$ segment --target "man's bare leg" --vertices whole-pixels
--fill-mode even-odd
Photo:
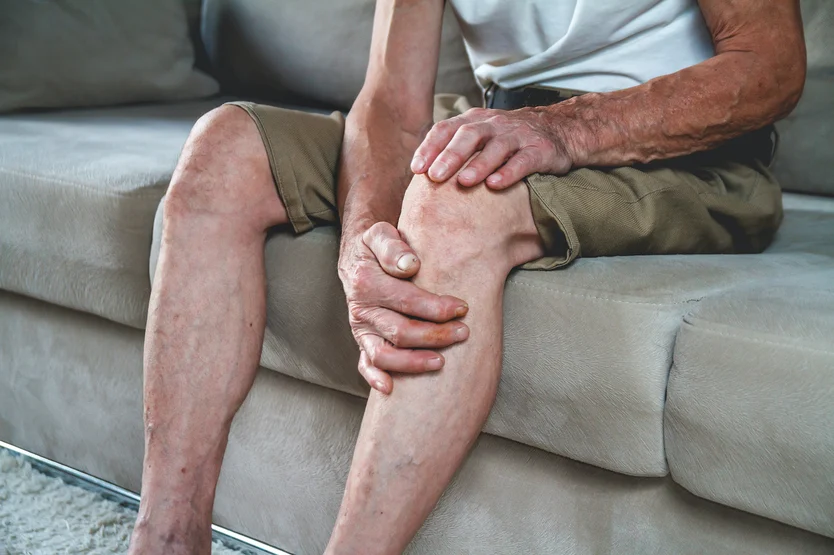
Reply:
[[[150,305],[146,335],[144,369],[145,450],[140,509],[131,542],[130,554],[208,553],[210,549],[210,528],[215,489],[232,419],[253,384],[261,352],[265,323],[265,276],[263,254],[266,229],[288,221],[286,212],[276,193],[263,143],[253,121],[242,109],[226,105],[204,116],[195,126],[184,149],[165,202],[163,239]]]
[[[340,513],[326,553],[333,554],[400,554],[427,517],[480,432],[494,400],[501,371],[503,285],[513,266],[542,256],[542,246],[532,218],[527,188],[520,184],[498,194],[481,185],[465,190],[452,181],[439,185],[417,175],[407,191],[399,228],[423,262],[414,283],[432,292],[451,295],[466,300],[471,308],[464,319],[471,331],[467,341],[443,350],[446,362],[441,372],[395,376],[393,393],[388,397],[372,391],[365,413]]]

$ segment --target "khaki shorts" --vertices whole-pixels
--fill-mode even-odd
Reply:
[[[525,264],[524,269],[554,269],[568,264],[577,257],[686,253],[760,253],[771,241],[782,219],[781,189],[765,164],[772,152],[752,152],[721,148],[713,151],[645,165],[616,168],[581,168],[562,176],[534,174],[524,179],[530,193],[531,210],[547,251],[545,258]],[[295,233],[303,233],[318,225],[337,225],[336,174],[344,128],[344,118],[338,111],[328,116],[244,102],[233,102],[252,116],[263,138],[277,190],[285,206]],[[456,116],[471,107],[465,98],[455,95],[438,95],[435,100],[434,121]]]

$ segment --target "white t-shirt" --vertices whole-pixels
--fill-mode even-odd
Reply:
[[[712,42],[696,0],[450,0],[458,18],[471,62],[479,83],[485,87],[492,83],[511,88],[535,84],[591,92],[604,92],[636,86],[658,76],[671,73],[698,63],[714,55]]]

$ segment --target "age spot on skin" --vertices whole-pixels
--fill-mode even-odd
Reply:
[[[433,329],[427,332],[424,339],[426,342],[432,344],[439,343],[447,338],[447,332],[441,328],[442,329]]]

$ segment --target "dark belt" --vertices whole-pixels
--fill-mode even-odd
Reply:
[[[544,106],[555,104],[584,93],[580,91],[533,86],[508,89],[492,84],[484,92],[485,107],[494,109],[511,110],[527,107]]]
[[[710,159],[716,157],[744,160],[755,158],[769,165],[773,159],[778,141],[778,136],[773,125],[769,125],[761,129],[750,132],[730,140],[712,150],[696,153],[684,158],[696,160],[700,163],[709,163]],[[484,92],[485,108],[509,110],[531,107],[552,105],[583,94],[581,91],[534,86],[508,89],[492,84]]]

